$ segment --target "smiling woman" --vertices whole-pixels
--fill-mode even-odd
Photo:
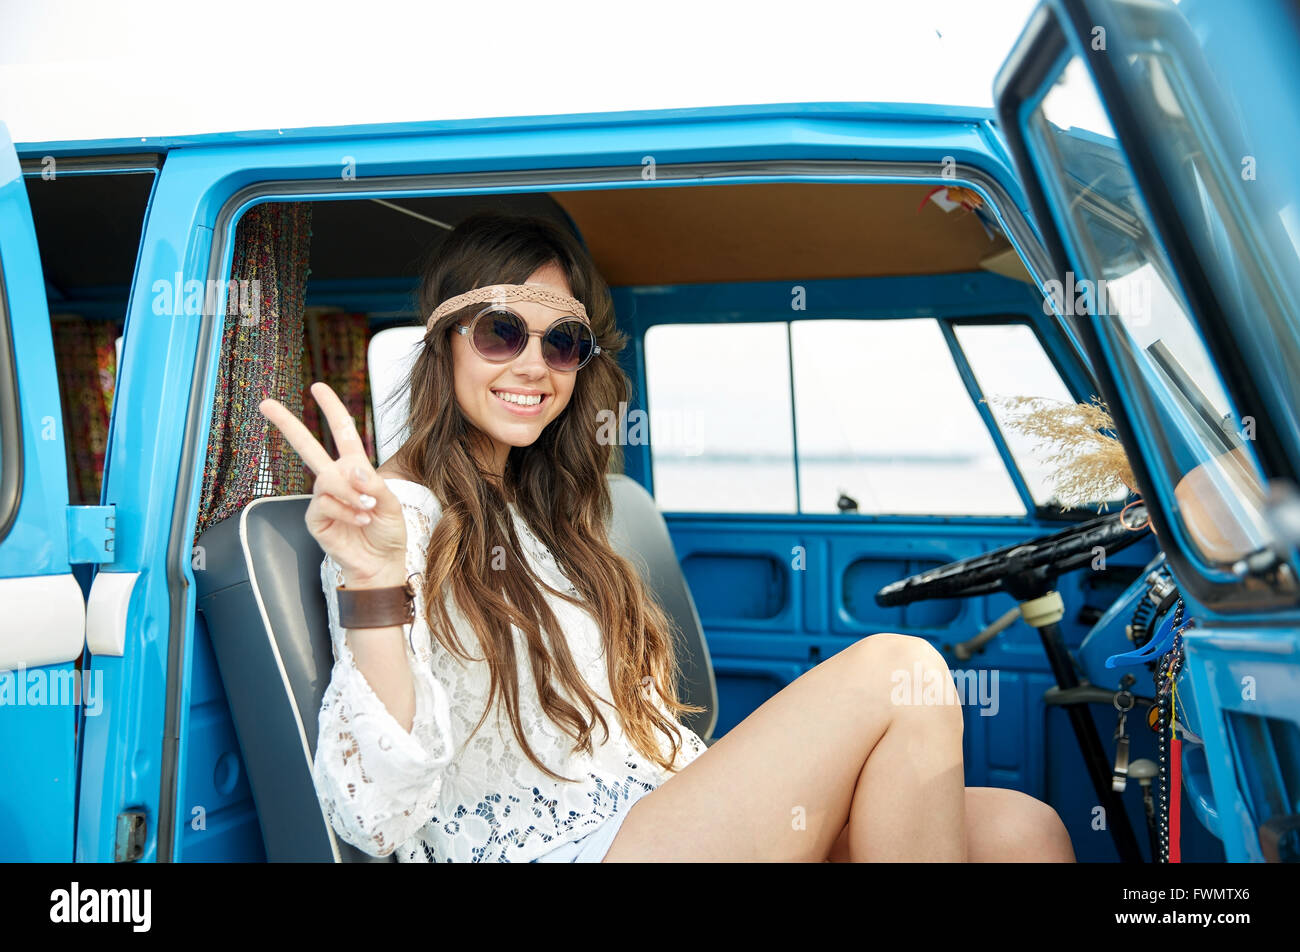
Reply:
[[[536,860],[578,841],[606,843],[614,828],[603,826],[706,748],[676,717],[701,709],[676,700],[679,671],[666,617],[631,564],[612,550],[608,537],[612,445],[593,438],[599,414],[628,400],[628,379],[614,360],[622,346],[608,289],[577,241],[545,221],[485,214],[465,219],[437,249],[420,288],[426,333],[403,390],[409,391],[408,440],[377,473],[362,451],[353,422],[328,386],[313,386],[341,455],[333,461],[293,415],[270,399],[262,407],[318,476],[306,524],[328,556],[322,569],[337,663],[322,708],[314,775],[323,809],[343,838],[368,852],[411,860]],[[471,743],[500,696],[513,728]]]

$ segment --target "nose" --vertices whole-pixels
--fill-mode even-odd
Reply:
[[[545,375],[548,369],[542,354],[541,334],[537,332],[532,332],[529,337],[525,348],[511,364],[512,370],[520,376],[537,379]]]

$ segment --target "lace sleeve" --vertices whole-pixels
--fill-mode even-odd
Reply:
[[[403,638],[415,685],[415,712],[410,733],[403,729],[357,667],[339,622],[335,587],[344,583],[341,568],[328,555],[322,565],[322,583],[327,599],[335,662],[319,716],[319,739],[312,771],[322,811],[342,839],[372,856],[385,856],[414,836],[433,817],[442,783],[442,771],[455,753],[450,721],[451,695],[433,672],[421,594],[416,597],[416,617],[411,638]],[[404,504],[408,535],[408,572],[423,572],[424,549],[429,533],[429,519],[420,508]],[[412,650],[412,641],[422,646],[418,653]]]

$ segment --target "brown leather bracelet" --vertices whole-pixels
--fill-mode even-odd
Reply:
[[[385,628],[410,624],[415,620],[415,591],[409,578],[403,586],[351,590],[342,585],[337,588],[340,627],[346,629]]]

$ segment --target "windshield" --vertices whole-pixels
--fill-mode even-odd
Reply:
[[[1254,434],[1254,420],[1237,414],[1180,294],[1160,246],[1153,240],[1147,212],[1137,197],[1131,174],[1083,63],[1074,57],[1030,117],[1029,130],[1045,163],[1045,181],[1069,216],[1064,225],[1082,274],[1068,274],[1056,303],[1066,318],[1095,320],[1103,344],[1114,354],[1119,387],[1132,394],[1138,411],[1132,423],[1158,455],[1150,463],[1156,491],[1173,493],[1174,512],[1204,561],[1217,566],[1230,565],[1268,544],[1262,516],[1263,482],[1249,446]]]

